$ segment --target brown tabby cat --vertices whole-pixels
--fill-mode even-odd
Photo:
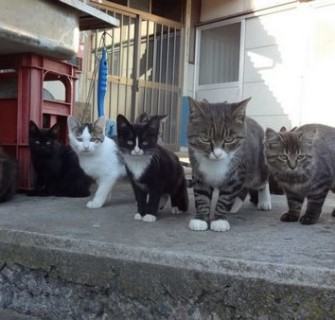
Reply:
[[[190,115],[188,131],[189,153],[193,177],[193,185],[196,209],[196,216],[190,221],[189,228],[198,231],[210,229],[214,231],[226,231],[231,229],[226,217],[227,212],[236,211],[236,202],[240,206],[250,188],[259,192],[258,207],[263,210],[271,210],[271,202],[267,180],[268,175],[265,162],[263,141],[264,137],[264,132],[260,125],[246,115],[246,107],[250,98],[237,103],[229,103],[225,102],[212,104],[205,101],[198,102],[190,98]],[[213,221],[209,219],[212,195],[214,189],[218,189],[219,194]]]
[[[289,222],[298,221],[300,216],[301,209],[305,198],[307,198],[307,208],[305,214],[300,218],[300,222],[307,225],[316,223],[321,213],[323,204],[330,189],[335,192],[335,128],[330,127],[319,124],[310,124],[288,131],[283,127],[279,133],[269,128],[266,131],[266,155],[268,162],[270,172],[286,193],[288,206],[288,211],[281,216],[281,221]]]

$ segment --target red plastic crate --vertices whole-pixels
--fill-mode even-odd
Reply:
[[[16,96],[8,98],[0,98],[0,144],[4,149],[18,160],[19,168],[19,189],[23,190],[27,190],[31,189],[32,181],[32,169],[28,144],[29,140],[29,120],[33,120],[39,127],[49,127],[58,122],[61,124],[61,138],[65,143],[66,137],[66,119],[72,112],[74,102],[76,73],[76,67],[70,64],[34,54],[28,53],[27,54],[11,55],[0,55],[0,81],[8,81],[11,79],[16,81]],[[65,89],[65,101],[51,100],[47,100],[43,99],[43,82],[53,80],[61,81]]]

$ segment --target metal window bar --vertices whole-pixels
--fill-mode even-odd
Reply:
[[[172,66],[173,64],[171,79],[171,84],[174,85],[175,85],[175,68],[174,68],[176,64],[176,28],[174,28],[173,45],[173,61]],[[171,103],[172,109],[175,105],[175,97],[176,95],[172,89],[171,92]],[[170,129],[169,136],[171,138],[173,134],[174,130],[171,122],[169,128]]]
[[[154,26],[153,35],[153,47],[154,45],[153,52],[153,59],[152,78],[152,82],[155,82],[156,78],[156,65],[157,47],[157,39],[156,35],[157,29],[157,25],[155,22]],[[156,93],[154,88],[152,88],[151,100],[150,109],[150,114],[152,114],[154,109],[154,102],[153,100]]]

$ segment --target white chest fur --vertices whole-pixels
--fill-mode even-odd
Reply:
[[[124,158],[126,165],[129,170],[134,176],[136,180],[140,179],[143,174],[146,170],[150,163],[152,158],[151,156],[143,156],[125,155]]]
[[[222,184],[226,177],[228,172],[230,171],[232,160],[234,156],[234,153],[227,154],[223,159],[217,160],[212,160],[200,154],[196,153],[195,156],[198,162],[199,166],[199,170],[203,175],[206,182],[213,187],[217,187]]]

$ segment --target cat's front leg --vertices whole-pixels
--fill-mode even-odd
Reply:
[[[326,189],[322,189],[317,192],[308,195],[307,198],[307,208],[305,213],[300,219],[301,224],[309,225],[314,224],[317,222],[321,214],[322,208],[323,205],[329,190],[328,188]]]
[[[98,183],[98,187],[92,200],[89,201],[86,206],[89,208],[101,208],[105,203],[111,190],[115,183],[117,179],[117,177],[112,177],[108,176],[110,177],[104,177],[103,179],[99,179]]]
[[[230,225],[227,219],[226,214],[230,212],[238,195],[242,193],[242,185],[241,181],[232,181],[229,185],[225,185],[220,188],[217,202],[214,215],[214,219],[210,225],[210,229],[214,231],[221,232],[230,230]]]
[[[295,193],[289,190],[285,190],[286,195],[287,199],[288,208],[288,212],[286,212],[281,216],[280,220],[284,222],[295,222],[299,220],[299,218],[304,199],[304,196],[301,194]]]
[[[271,210],[272,207],[271,202],[271,198],[269,184],[267,181],[264,187],[259,189],[258,192],[258,201],[257,208],[260,210],[262,210],[266,211]]]
[[[156,216],[159,209],[159,206],[160,200],[162,193],[158,190],[153,190],[149,192],[149,200],[146,207],[146,214],[143,216],[142,221],[147,222],[153,222],[157,220]]]
[[[200,180],[195,180],[195,183],[193,187],[195,201],[195,205],[196,213],[195,217],[190,220],[189,224],[189,228],[194,231],[205,231],[208,229],[208,225],[210,212],[213,189],[212,187]]]
[[[135,213],[134,218],[136,220],[142,220],[145,214],[147,198],[147,192],[133,182],[132,185],[136,201],[137,205],[137,213]]]

